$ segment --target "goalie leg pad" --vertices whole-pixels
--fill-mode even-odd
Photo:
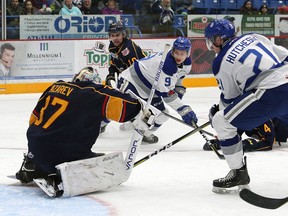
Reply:
[[[106,154],[105,156],[97,157],[60,164],[56,166],[60,173],[61,174],[63,191],[63,197],[69,197],[93,192],[106,189],[115,186],[119,185],[127,180],[127,172],[126,172],[122,153],[117,152],[117,153]]]

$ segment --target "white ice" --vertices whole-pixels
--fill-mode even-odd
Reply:
[[[21,186],[18,181],[7,177],[9,175],[13,175],[19,170],[23,157],[23,152],[27,151],[26,133],[29,118],[40,94],[21,94],[17,95],[0,95],[0,186],[1,190],[0,197],[0,215],[57,216],[95,215],[140,216],[198,216],[207,215],[220,216],[224,215],[243,216],[274,216],[288,215],[288,204],[283,206],[276,210],[261,209],[244,202],[237,194],[219,195],[212,192],[212,183],[213,179],[225,176],[229,170],[225,160],[220,160],[214,152],[203,151],[202,147],[205,141],[199,133],[193,135],[178,143],[134,168],[130,177],[126,183],[117,187],[83,196],[68,198],[49,199],[37,186]],[[251,179],[250,188],[261,195],[280,198],[288,196],[288,143],[279,146],[275,143],[273,151],[248,153],[247,158],[249,174]],[[218,101],[219,91],[215,86],[205,88],[190,88],[183,100],[192,107],[199,117],[199,125],[208,121],[207,113],[210,107]],[[128,147],[132,132],[119,131],[119,123],[111,123],[107,128],[105,133],[101,134],[94,146],[92,151],[108,153],[118,151],[122,151],[125,155]],[[159,143],[152,145],[142,145],[136,161],[176,139],[192,129],[174,120],[170,119],[155,133],[159,138]],[[214,134],[214,130],[210,126],[204,129]],[[173,116],[180,118],[175,111],[170,111]]]

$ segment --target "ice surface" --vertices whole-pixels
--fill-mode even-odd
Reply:
[[[255,207],[241,200],[238,194],[230,195],[218,195],[211,192],[213,179],[225,176],[229,170],[225,161],[218,159],[214,152],[203,151],[202,147],[205,142],[202,136],[198,133],[189,137],[134,168],[130,177],[127,182],[120,186],[83,196],[68,198],[51,199],[35,186],[21,186],[16,180],[6,177],[18,171],[22,162],[23,154],[27,149],[26,134],[30,114],[36,103],[40,94],[24,94],[20,95],[0,95],[0,190],[0,215],[56,216],[82,216],[99,215],[136,216],[220,216],[224,215],[243,216],[276,216],[288,215],[288,204],[276,210],[268,210]],[[248,168],[251,178],[250,189],[265,196],[282,197],[288,196],[288,147],[286,143],[281,146],[275,145],[273,151],[248,153],[247,156]],[[219,92],[217,88],[211,87],[207,88],[189,88],[184,98],[185,103],[189,104],[197,114],[199,119],[199,125],[208,121],[207,113],[212,104],[217,103]],[[105,133],[101,134],[93,148],[94,151],[107,153],[121,151],[125,154],[128,147],[132,132],[119,131],[119,123],[111,123],[107,128]],[[142,145],[136,160],[140,159],[167,144],[191,130],[190,128],[170,118],[156,133],[159,138],[159,143],[152,145]],[[179,118],[176,112],[171,110],[170,114]],[[211,127],[207,127],[206,130],[215,133]]]

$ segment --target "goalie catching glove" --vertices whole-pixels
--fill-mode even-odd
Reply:
[[[185,123],[192,125],[192,122],[196,123],[198,122],[198,118],[197,118],[195,113],[193,111],[190,106],[186,105],[184,105],[180,107],[177,110],[178,114],[181,115],[182,118]]]

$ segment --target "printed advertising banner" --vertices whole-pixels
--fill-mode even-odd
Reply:
[[[204,37],[204,32],[205,28],[209,23],[215,19],[226,19],[230,21],[234,24],[236,31],[236,35],[238,36],[252,32],[262,34],[266,36],[288,36],[288,15],[283,14],[269,15],[238,15],[234,14],[228,15],[223,15],[189,15],[187,20],[188,26],[187,33],[189,37]]]
[[[27,39],[31,40],[40,39],[66,39],[72,38],[74,39],[79,38],[84,39],[103,38],[107,38],[108,26],[112,23],[120,19],[120,15],[85,15],[81,16],[57,15],[32,15],[34,16],[26,15],[20,15],[20,39]]]
[[[57,80],[60,78],[70,80],[75,73],[85,66],[91,66],[96,68],[103,80],[107,77],[110,57],[108,50],[109,43],[109,39],[99,39],[97,40],[69,40],[61,41],[57,40],[47,41],[22,41],[0,42],[0,47],[2,47],[9,52],[9,57],[2,57],[3,61],[0,64],[0,83],[31,82],[36,80],[45,81]],[[134,39],[135,43],[139,45],[144,50],[148,56],[152,54],[163,50],[165,43],[170,43],[172,46],[174,39],[164,39],[166,40],[156,39],[152,40],[146,39]],[[129,50],[124,51],[129,52]]]

